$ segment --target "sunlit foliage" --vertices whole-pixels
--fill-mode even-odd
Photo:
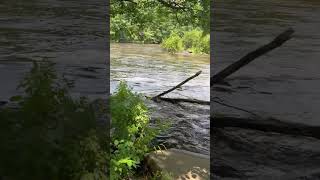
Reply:
[[[173,32],[183,32],[195,29],[201,29],[205,35],[209,33],[210,23],[210,0],[174,0],[113,0],[111,3],[111,32],[110,30],[111,40],[118,42],[133,42],[156,43],[161,43],[163,39],[167,38]]]

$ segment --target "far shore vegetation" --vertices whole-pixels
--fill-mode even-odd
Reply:
[[[210,54],[210,25],[210,0],[203,0],[175,1],[175,2],[163,0],[142,0],[136,1],[114,0],[111,4],[111,12],[110,37],[112,42],[127,42],[136,43],[159,44],[171,53],[186,52],[197,54]]]

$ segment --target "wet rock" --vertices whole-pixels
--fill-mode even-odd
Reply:
[[[166,172],[172,175],[176,179],[204,180],[208,180],[210,175],[209,170],[210,169],[209,156],[204,155],[187,151],[175,149],[168,149],[170,150],[156,151],[151,153],[146,156],[146,164],[147,168],[153,172],[161,171],[162,172]]]

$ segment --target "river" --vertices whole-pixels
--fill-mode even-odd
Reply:
[[[134,91],[149,96],[153,96],[158,94],[175,86],[192,75],[201,70],[201,74],[188,82],[180,88],[166,95],[166,97],[183,98],[193,98],[201,100],[209,101],[210,97],[210,87],[209,83],[210,71],[210,59],[208,55],[174,54],[169,53],[158,45],[146,44],[133,44],[115,43],[111,45],[111,57],[110,76],[111,80],[110,84],[111,88],[111,92],[114,92],[120,80],[125,80]],[[210,107],[205,105],[193,105],[188,103],[184,103],[180,105],[163,102],[161,103],[155,103],[151,101],[146,101],[151,111],[152,120],[158,118],[164,120],[170,120],[172,123],[168,131],[158,138],[158,141],[164,143],[167,148],[173,147],[209,155],[210,149]]]
[[[110,75],[111,83],[111,92],[114,92],[117,85],[120,80],[124,80],[137,92],[143,93],[150,96],[158,94],[173,87],[197,72],[201,70],[202,72],[199,76],[182,86],[182,88],[172,92],[173,93],[168,94],[169,97],[192,98],[209,101],[210,97],[209,79],[210,75],[210,60],[208,55],[173,54],[169,53],[158,45],[142,44],[131,44],[115,43],[111,45],[111,65],[110,69],[111,71]]]

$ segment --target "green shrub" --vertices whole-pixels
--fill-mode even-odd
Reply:
[[[173,53],[183,50],[183,43],[181,37],[176,33],[172,33],[168,38],[164,39],[161,45],[161,46],[167,50],[171,53]]]
[[[203,36],[201,40],[200,46],[202,47],[201,50],[201,52],[208,54],[210,54],[210,35],[208,34],[204,36]]]
[[[198,45],[196,44],[199,44],[202,37],[202,31],[198,30],[191,30],[193,31],[189,31],[185,32],[182,38],[182,41],[185,49],[189,49],[194,47]]]
[[[184,44],[184,49],[197,54],[202,53],[206,53],[208,54],[210,50],[210,35],[204,35],[202,31],[200,30],[195,29],[195,30],[185,32],[183,37],[182,38],[183,46]]]
[[[153,140],[159,132],[166,128],[167,124],[166,123],[158,124],[158,126],[150,127],[150,122],[149,112],[145,104],[141,95],[132,92],[125,82],[120,82],[120,83],[115,94],[111,96],[111,108],[112,132],[111,139],[112,137],[111,162],[111,180],[123,179],[133,175],[135,170],[140,164],[144,157],[144,155],[152,150],[151,140]]]
[[[199,54],[204,53],[209,54],[210,52],[210,36],[209,34],[205,35],[204,36],[203,31],[197,29],[189,31],[181,32],[182,35],[180,36],[175,32],[171,34],[168,38],[164,39],[161,45],[161,46],[167,50],[172,53],[175,53],[184,50],[188,51],[195,54]]]

